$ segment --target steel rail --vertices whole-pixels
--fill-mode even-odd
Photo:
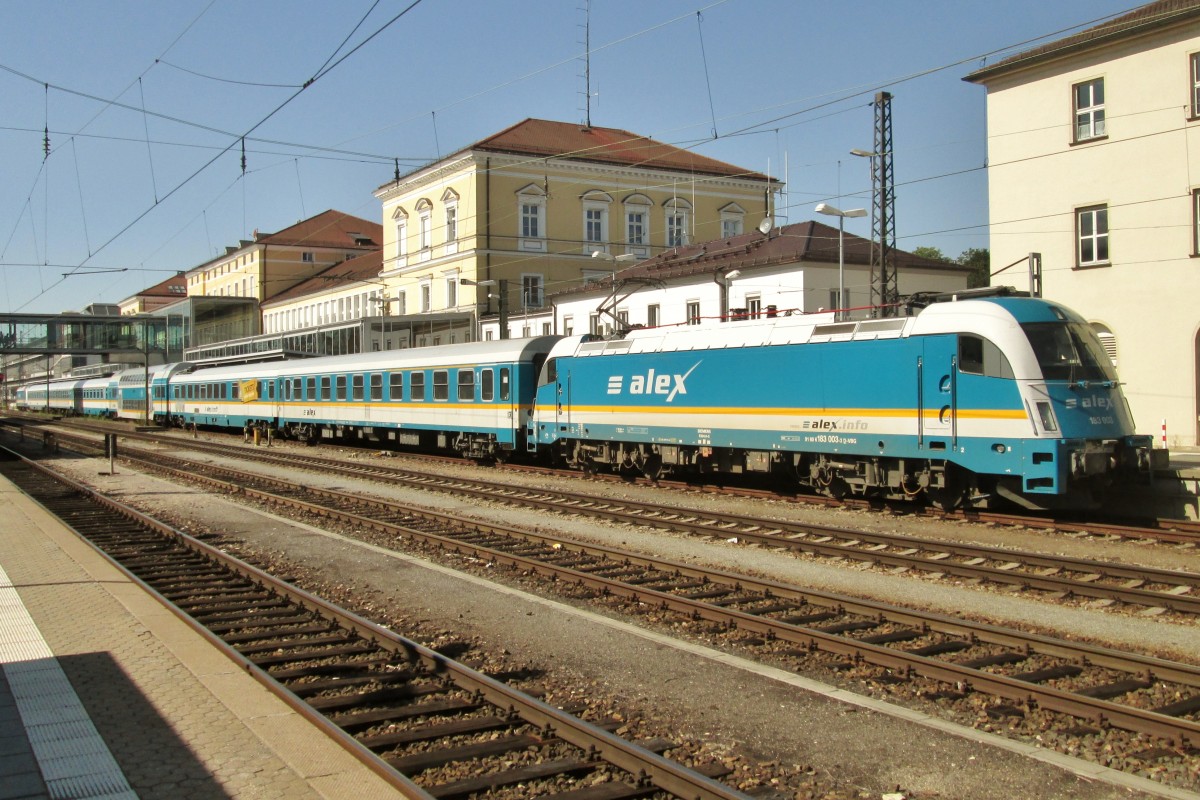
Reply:
[[[820,557],[843,558],[1030,589],[1061,595],[1107,600],[1187,614],[1200,614],[1200,595],[1191,594],[1200,588],[1200,574],[1186,571],[1127,566],[1118,563],[983,546],[952,543],[939,540],[729,514],[607,498],[581,493],[542,490],[483,480],[447,477],[308,456],[270,454],[219,444],[200,448],[294,468],[296,460],[327,472],[383,479],[392,483],[557,511],[574,511],[626,524],[646,524],[683,533],[738,538]],[[1164,592],[1144,587],[1148,583],[1174,587]],[[1125,580],[1125,585],[1110,585],[1102,580]],[[152,441],[162,437],[138,436]],[[990,566],[984,561],[998,562],[1000,566]],[[1079,579],[1063,572],[1083,575]]]
[[[410,660],[414,655],[435,671],[452,676],[456,685],[479,694],[494,705],[517,712],[526,721],[583,750],[600,754],[607,762],[678,797],[693,800],[749,800],[748,796],[727,786],[461,664],[411,640],[296,587],[156,519],[13,452],[16,457],[33,468],[96,503],[172,539],[204,557],[236,571],[261,586],[355,632],[365,640]],[[252,675],[408,797],[432,800],[432,796],[339,728],[294,693],[190,617],[173,603],[99,549],[103,556]]]
[[[520,529],[332,490],[318,490],[283,480],[225,468],[214,468],[236,480],[228,481],[198,475],[194,472],[149,464],[187,479],[199,481],[267,503],[284,505],[390,535],[423,541],[453,552],[468,551],[484,559],[671,610],[698,619],[705,619],[910,674],[914,674],[1040,707],[1193,746],[1200,746],[1200,723],[1081,695],[854,639],[644,587],[500,549],[321,504],[314,499],[325,498],[462,528],[471,533],[490,533],[545,543],[553,556],[561,558],[564,550],[603,555],[617,563],[636,564],[674,575],[721,582],[771,597],[786,597],[915,626],[1017,649],[1032,649],[1045,655],[1112,669],[1150,681],[1161,680],[1200,688],[1200,667],[1010,630],[828,593],[803,590],[779,582],[762,580]],[[259,481],[309,498],[286,497],[244,484]]]

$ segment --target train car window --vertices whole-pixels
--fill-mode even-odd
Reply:
[[[433,370],[433,401],[447,401],[449,398],[449,385],[448,370]]]
[[[458,399],[461,401],[473,401],[475,396],[474,388],[475,386],[475,375],[473,370],[469,369],[458,369]]]
[[[399,401],[403,399],[403,373],[398,372],[394,372],[389,375],[389,399],[395,401]]]
[[[554,383],[557,379],[557,359],[550,359],[545,362],[544,369],[541,369],[540,374],[539,385],[545,385],[550,383]]]
[[[316,400],[316,395],[315,390],[316,382],[312,376],[305,379],[305,400]]]
[[[220,386],[220,393],[221,399],[228,399],[228,384],[222,383]]]
[[[422,372],[412,372],[410,378],[410,399],[414,401],[425,401],[425,374]]]
[[[485,402],[493,401],[494,397],[494,373],[492,369],[485,369],[481,371],[481,400]]]
[[[292,380],[292,396],[294,400],[303,400],[303,379],[297,377]]]
[[[340,375],[335,377],[335,382],[336,392],[335,399],[339,401],[345,401],[347,398],[347,379],[345,375]]]
[[[231,384],[231,395],[232,399],[237,400],[240,398],[240,381],[233,381]]]
[[[978,336],[962,335],[959,339],[959,368],[961,372],[992,377],[1012,379],[1014,375],[1010,363],[999,347],[989,340]]]
[[[268,400],[274,400],[276,395],[276,384],[274,380],[266,381],[267,394]]]
[[[327,401],[331,399],[331,381],[330,376],[321,376],[320,381],[320,399]]]
[[[1116,376],[1111,359],[1107,357],[1095,332],[1088,324],[1073,323],[1027,323],[1022,325],[1036,356],[1044,378],[1051,380],[1088,381],[1097,380],[1115,380]]]
[[[501,368],[500,373],[500,398],[502,401],[506,401],[510,399],[510,393],[511,389],[510,380],[510,372],[509,368]]]
[[[383,399],[383,375],[380,373],[372,373],[370,376],[370,400],[377,401]]]
[[[354,374],[352,377],[352,395],[351,399],[355,401],[362,401],[364,398],[364,376],[361,374]]]
[[[283,396],[284,401],[290,401],[292,398],[292,386],[291,381],[285,379],[282,384]]]
[[[960,371],[973,374],[983,374],[984,365],[983,348],[983,341],[980,337],[963,335],[959,337],[958,358],[958,363]]]

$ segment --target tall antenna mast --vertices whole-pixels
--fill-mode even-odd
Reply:
[[[585,37],[584,42],[584,48],[585,70],[584,76],[585,80],[585,127],[591,128],[591,119],[590,112],[591,100],[590,77],[590,0],[584,0],[584,11],[585,15],[584,32]]]
[[[888,317],[898,315],[899,296],[895,254],[896,244],[896,226],[894,216],[894,188],[891,93],[880,91],[875,97],[875,126],[874,151],[871,155],[872,168],[873,226],[871,257],[871,302],[876,307],[874,315]]]

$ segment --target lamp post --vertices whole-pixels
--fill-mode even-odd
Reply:
[[[837,217],[839,222],[838,261],[838,300],[835,312],[835,321],[840,320],[845,316],[842,309],[845,305],[844,272],[844,219],[848,217],[853,218],[858,218],[866,216],[866,209],[860,208],[844,210],[839,209],[827,203],[821,203],[816,206],[815,212]]]
[[[496,286],[498,290],[499,318],[499,339],[508,339],[507,298],[507,280],[502,279],[498,281],[492,280],[477,281],[467,278],[460,278],[459,284],[465,286],[490,287]],[[489,291],[486,296],[490,298],[492,295]]]

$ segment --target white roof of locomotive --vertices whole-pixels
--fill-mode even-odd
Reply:
[[[796,315],[690,325],[636,329],[619,339],[592,340],[587,336],[570,337],[555,347],[551,357],[571,355],[582,357],[632,353],[651,353],[833,342],[896,339],[916,335],[965,332],[983,336],[1002,348],[1019,375],[1028,373],[1030,367],[1040,374],[1024,334],[1012,314],[999,304],[979,299],[933,303],[914,316],[838,322],[830,322],[828,314]],[[1024,342],[1024,346],[1014,346],[1014,335]]]

